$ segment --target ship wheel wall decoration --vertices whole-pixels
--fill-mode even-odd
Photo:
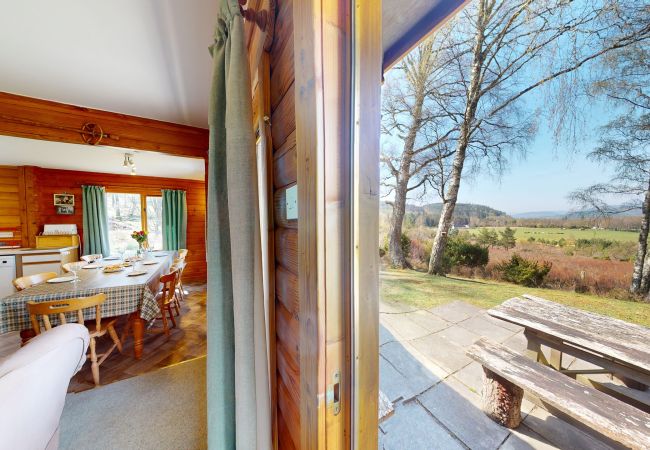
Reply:
[[[92,123],[87,123],[83,125],[80,133],[83,141],[87,144],[92,145],[97,145],[102,139],[105,135],[102,129],[99,125]]]

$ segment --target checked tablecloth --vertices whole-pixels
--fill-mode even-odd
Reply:
[[[143,265],[142,268],[148,272],[144,275],[130,277],[131,268],[126,268],[120,272],[112,273],[103,273],[101,269],[81,269],[78,273],[80,280],[75,284],[69,282],[63,283],[44,283],[13,294],[0,300],[0,334],[12,331],[18,331],[32,328],[26,304],[29,301],[46,301],[89,296],[101,293],[106,294],[106,300],[102,306],[102,317],[110,317],[128,314],[139,310],[141,319],[148,321],[154,319],[160,312],[155,296],[159,292],[160,286],[159,279],[162,274],[167,273],[171,264],[173,253],[167,252],[156,258],[157,265]],[[84,319],[92,319],[96,316],[94,308],[89,308],[84,311]],[[104,264],[112,263],[108,261]]]

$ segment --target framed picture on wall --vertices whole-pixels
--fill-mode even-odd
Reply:
[[[57,205],[56,208],[56,214],[63,215],[70,215],[74,214],[74,206],[68,205]]]
[[[64,194],[54,194],[54,205],[57,206],[74,206],[75,204],[75,196],[72,194],[62,193]]]

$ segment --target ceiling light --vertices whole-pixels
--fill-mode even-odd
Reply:
[[[131,175],[136,175],[136,167],[135,163],[133,159],[133,154],[129,153],[125,153],[124,157],[123,166],[124,167],[130,167],[131,169]]]

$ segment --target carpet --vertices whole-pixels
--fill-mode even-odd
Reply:
[[[60,449],[88,450],[121,449],[175,449],[207,449],[206,416],[206,392],[205,357],[200,357],[149,373],[76,394],[68,394],[60,424]]]

